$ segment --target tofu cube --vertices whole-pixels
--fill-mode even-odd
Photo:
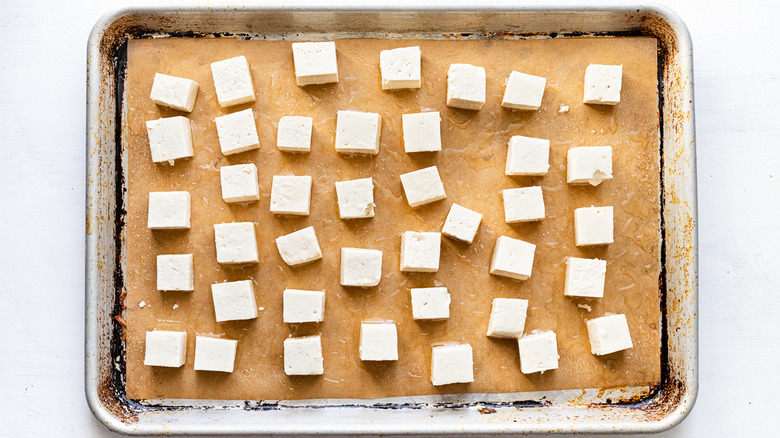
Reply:
[[[466,64],[451,64],[448,71],[447,80],[447,106],[470,110],[478,110],[482,108],[485,102],[486,96],[486,74],[484,68]]]
[[[473,352],[472,347],[468,344],[452,344],[435,346],[432,349],[431,381],[434,386],[438,386],[456,383],[469,383],[474,381],[473,372]]]
[[[312,181],[312,176],[276,175],[273,176],[271,193],[270,210],[273,213],[283,215],[295,215],[308,216],[310,212],[310,205]]]
[[[610,205],[605,207],[588,207],[575,209],[574,214],[575,242],[575,246],[602,245],[613,243],[613,209]]]
[[[454,239],[460,240],[469,244],[473,243],[475,237],[482,219],[482,214],[476,212],[457,204],[453,203],[442,228],[442,234]]]
[[[161,291],[190,291],[194,290],[193,260],[193,254],[174,254],[170,255],[157,255],[157,289]]]
[[[382,80],[382,88],[385,90],[400,89],[413,89],[421,87],[421,49],[417,46],[380,51],[380,69]]]
[[[154,366],[178,368],[184,365],[186,361],[187,332],[181,331],[173,331],[155,330],[146,332],[144,365],[149,366]]]
[[[425,288],[411,288],[411,293],[412,315],[415,320],[444,320],[449,318],[449,309],[451,302],[451,297],[446,287],[427,287]]]
[[[400,175],[401,183],[409,205],[414,208],[446,198],[443,184],[439,174],[437,166],[428,167]]]
[[[371,287],[379,285],[382,275],[382,252],[378,250],[354,248],[342,248],[341,253],[340,283],[342,286],[363,287]]]
[[[313,225],[288,234],[276,239],[277,248],[284,262],[290,266],[298,266],[318,260],[322,258],[322,253]]]
[[[316,291],[292,289],[285,289],[283,293],[283,321],[286,323],[298,323],[321,322],[324,320],[325,299],[325,291]]]
[[[194,106],[196,100],[198,89],[198,83],[188,79],[156,73],[154,79],[150,95],[150,99],[158,105],[186,112],[191,112]]]
[[[317,84],[334,83],[339,81],[335,42],[304,42],[292,44],[293,58],[297,85],[301,86]]]
[[[254,223],[250,222],[236,222],[230,223],[214,224],[216,253],[218,263],[225,264],[236,264],[259,263],[259,258]]]
[[[395,323],[391,322],[363,322],[361,326],[359,352],[361,361],[394,361],[398,360],[398,342],[397,329]]]
[[[370,177],[355,180],[336,182],[335,184],[337,196],[340,218],[345,219],[370,218],[375,216],[375,207],[373,191],[374,187],[373,183],[373,179]]]
[[[569,149],[567,155],[567,182],[570,184],[584,184],[588,183],[595,187],[604,181],[612,179],[612,148],[609,146],[594,146],[590,147],[577,147]]]
[[[538,110],[541,105],[542,100],[546,83],[546,78],[527,74],[515,71],[512,71],[507,80],[502,102],[502,107],[519,110]]]
[[[234,369],[238,340],[225,339],[203,336],[197,336],[196,340],[194,366],[194,370],[225,372],[232,373]]]
[[[500,338],[518,338],[522,336],[526,320],[528,305],[528,300],[521,299],[499,298],[495,298],[492,302],[492,308],[487,332],[486,336]]]
[[[441,121],[439,112],[421,112],[423,113],[402,114],[403,137],[405,152],[409,153],[424,152],[435,152],[441,150]]]
[[[519,280],[525,280],[531,276],[535,249],[535,245],[521,240],[512,238],[505,236],[499,236],[491,259],[490,274],[503,276]]]
[[[173,165],[176,159],[191,157],[193,156],[193,146],[190,119],[182,116],[178,116],[146,121],[146,125],[152,159],[156,163],[166,163]]]
[[[568,257],[566,263],[565,286],[564,295],[568,296],[594,298],[602,298],[604,293],[605,277],[607,264],[605,260]]]
[[[338,111],[335,141],[335,148],[337,152],[344,154],[367,154],[376,155],[379,151],[381,131],[381,116],[377,113],[363,112],[357,111],[348,110],[344,111]]]
[[[503,190],[502,194],[504,206],[505,219],[506,223],[513,223],[542,220],[545,216],[545,209],[542,190],[538,185],[532,187],[516,188]]]
[[[219,105],[224,108],[244,103],[255,101],[255,96],[253,83],[249,65],[247,59],[243,56],[236,57],[212,63],[211,67],[213,79]]]
[[[255,164],[239,164],[241,165],[224,166],[220,167],[220,173],[221,191],[223,199],[226,203],[247,202],[258,201],[260,197],[258,178],[258,171]]]
[[[584,81],[584,92],[583,103],[590,104],[615,105],[620,102],[620,95],[622,84],[622,65],[608,65],[590,64],[586,69]]]
[[[310,152],[313,126],[313,120],[311,117],[293,116],[282,116],[279,121],[277,133],[277,147],[280,151],[295,153],[306,153]]]
[[[285,373],[290,376],[295,375],[321,375],[324,373],[322,348],[320,334],[311,336],[286,338],[283,343],[284,347],[284,365]]]
[[[529,374],[537,372],[542,372],[558,368],[558,361],[559,357],[557,345],[557,339],[556,334],[552,331],[548,331],[524,336],[518,339],[518,346],[522,374]]]
[[[545,139],[534,138],[522,136],[513,136],[509,139],[505,174],[512,176],[539,176],[546,175],[549,169],[550,141]]]
[[[589,320],[586,323],[592,355],[604,355],[628,349],[633,347],[626,317],[624,314],[615,314]]]
[[[441,233],[435,232],[414,232],[408,231],[403,233],[402,238],[400,254],[400,270],[404,272],[427,272],[429,273],[438,271],[440,258],[441,246]]]
[[[238,281],[212,284],[211,289],[217,323],[218,322],[255,319],[258,313],[258,308],[256,302],[254,288],[251,280]]]
[[[248,109],[215,118],[215,122],[221,151],[225,155],[235,154],[259,148],[259,140],[253,110],[250,108]]]
[[[148,228],[155,230],[190,229],[191,207],[191,197],[188,191],[172,191],[170,192],[149,192],[148,217]]]

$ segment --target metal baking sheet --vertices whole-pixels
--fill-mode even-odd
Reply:
[[[683,23],[669,10],[656,5],[618,4],[513,5],[501,2],[485,9],[457,1],[444,7],[407,4],[361,6],[357,8],[323,8],[313,5],[290,8],[281,3],[242,7],[175,8],[171,7],[117,10],[106,15],[95,25],[88,44],[87,168],[86,394],[90,409],[111,430],[131,434],[381,434],[385,435],[500,434],[559,432],[650,432],[668,429],[681,421],[691,409],[697,392],[697,236],[691,40]],[[128,37],[202,36],[230,36],[248,38],[279,38],[294,35],[300,40],[323,34],[339,37],[390,37],[407,36],[440,38],[444,36],[542,38],[564,38],[568,36],[655,36],[659,42],[659,82],[661,86],[663,280],[662,285],[662,379],[661,386],[506,394],[473,394],[375,400],[262,401],[128,400],[125,394],[123,377],[122,306],[123,204],[124,192],[121,120],[124,52]]]

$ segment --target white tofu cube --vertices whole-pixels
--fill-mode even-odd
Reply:
[[[584,184],[588,183],[594,186],[598,185],[603,181],[612,179],[612,148],[609,146],[594,146],[590,147],[577,147],[569,149],[567,153],[567,182],[570,184]]]
[[[441,150],[441,130],[440,125],[441,121],[439,112],[421,112],[423,113],[402,114],[403,137],[405,152],[409,153],[424,152],[435,152]]]
[[[441,200],[446,198],[443,184],[439,174],[437,166],[428,167],[400,175],[401,182],[409,205],[414,208],[433,202]]]
[[[313,126],[313,120],[311,117],[293,116],[282,116],[279,121],[277,133],[277,148],[282,151],[296,153],[306,153],[310,152]]]
[[[432,350],[431,381],[434,386],[438,386],[456,383],[469,383],[474,381],[473,372],[473,352],[472,347],[468,344],[453,344],[449,345],[444,345],[434,346]]]
[[[508,189],[503,190],[502,194],[504,206],[505,219],[506,223],[515,223],[542,220],[545,216],[545,209],[542,190],[539,186]]]
[[[196,100],[198,89],[198,83],[188,79],[156,73],[154,79],[150,95],[150,99],[158,105],[186,112],[191,112],[194,106]]]
[[[293,58],[297,85],[301,86],[317,84],[334,83],[339,81],[338,70],[335,42],[304,42],[292,44]]]
[[[421,49],[417,46],[380,51],[380,69],[382,80],[382,88],[385,90],[400,89],[412,89],[421,87]]]
[[[322,375],[324,372],[321,339],[320,335],[297,337],[286,338],[283,343],[284,347],[284,367],[286,375]]]
[[[391,322],[362,322],[361,326],[359,352],[361,361],[394,361],[398,360],[398,342],[397,329],[395,323]]]
[[[442,230],[442,234],[455,239],[471,244],[475,237],[482,219],[482,214],[476,212],[457,204],[453,203],[443,226]]]
[[[413,288],[410,290],[411,294],[412,314],[415,320],[444,320],[449,318],[449,309],[451,302],[451,297],[446,287],[428,287],[424,288]]]
[[[325,297],[325,291],[316,291],[292,289],[285,289],[283,293],[283,321],[286,323],[297,323],[320,322],[324,321]]]
[[[520,280],[525,280],[531,276],[535,249],[535,245],[521,240],[512,238],[505,236],[500,236],[497,241],[491,260],[490,273],[494,275],[498,275]]]
[[[218,263],[225,264],[234,264],[259,263],[259,258],[254,223],[250,222],[237,222],[231,223],[214,224],[216,253]]]
[[[247,202],[256,201],[260,199],[258,176],[258,171],[255,164],[239,164],[241,165],[224,166],[220,167],[220,173],[221,191],[223,199],[226,203]]]
[[[584,90],[583,103],[590,104],[615,105],[620,102],[620,95],[622,84],[622,65],[608,65],[590,64],[586,69],[584,81]]]
[[[373,179],[370,177],[355,180],[336,182],[335,184],[337,196],[340,218],[345,219],[370,218],[375,216],[375,207],[373,191],[374,187],[373,183]]]
[[[485,102],[486,96],[486,74],[484,68],[466,64],[451,64],[448,71],[447,80],[447,106],[470,110],[478,110],[482,108]]]
[[[193,156],[193,146],[190,120],[182,116],[178,116],[146,121],[146,125],[152,159],[153,162],[158,163],[166,162],[172,166],[176,159],[191,157]]]
[[[257,317],[258,309],[256,302],[254,288],[251,280],[229,282],[212,284],[211,288],[216,318],[216,322],[253,319]]]
[[[522,374],[528,374],[538,372],[542,372],[558,368],[558,361],[559,357],[557,345],[557,339],[556,334],[552,331],[538,333],[527,335],[518,339],[518,345]]]
[[[542,100],[546,83],[546,78],[514,71],[508,76],[501,106],[507,108],[521,110],[537,110],[541,105]]]
[[[155,330],[146,332],[144,365],[149,366],[156,366],[177,368],[183,366],[186,360],[186,347],[187,333],[183,331],[175,331]]]
[[[606,270],[607,264],[605,260],[568,257],[566,263],[565,286],[564,295],[578,297],[599,298],[603,297],[604,291]]]
[[[203,336],[197,336],[196,340],[194,366],[194,370],[225,372],[232,373],[234,369],[238,340],[225,339]]]
[[[193,254],[172,254],[170,255],[157,255],[157,289],[161,291],[194,291]]]
[[[522,336],[526,320],[528,305],[528,300],[521,299],[499,298],[495,298],[492,302],[492,306],[487,334],[486,335],[490,337],[503,338],[518,338]]]
[[[215,118],[215,122],[221,151],[225,155],[235,154],[259,148],[259,140],[253,110],[250,108],[248,109]]]
[[[603,245],[613,243],[613,209],[610,205],[605,207],[588,207],[575,209],[574,214],[575,242],[575,246],[598,245]]]
[[[379,151],[381,131],[381,116],[377,113],[363,112],[357,111],[348,110],[344,111],[338,111],[335,141],[335,148],[337,152],[344,154],[367,154],[376,155]]]
[[[592,354],[597,355],[604,355],[628,349],[633,347],[626,317],[624,314],[616,314],[588,320],[586,324]]]
[[[191,197],[188,191],[172,191],[170,192],[149,192],[148,217],[148,228],[155,230],[190,229],[191,207]]]
[[[253,83],[249,65],[247,59],[243,56],[236,57],[212,63],[211,67],[214,84],[219,104],[224,108],[244,103],[255,101],[255,96]]]
[[[400,255],[400,270],[404,272],[438,272],[439,266],[441,247],[441,233],[435,232],[414,232],[408,231],[403,233],[402,237]]]
[[[355,248],[342,248],[341,253],[340,284],[343,286],[364,287],[371,287],[379,285],[382,275],[382,252],[378,250]]]
[[[322,253],[313,225],[288,234],[276,239],[277,248],[284,262],[290,266],[298,266],[318,260],[322,258]]]
[[[310,205],[312,181],[312,176],[276,175],[273,176],[271,193],[270,210],[273,213],[283,215],[295,215],[308,216],[310,212]]]
[[[550,140],[521,136],[513,136],[509,139],[505,175],[516,176],[520,175],[527,176],[539,176],[547,174],[549,168]]]

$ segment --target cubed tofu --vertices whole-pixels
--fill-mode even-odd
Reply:
[[[276,239],[277,248],[284,262],[290,266],[298,266],[318,260],[322,258],[322,253],[313,225],[288,234]]]
[[[499,236],[491,259],[490,274],[503,276],[519,280],[525,280],[531,276],[535,249],[535,245],[521,240],[512,238],[505,236]]]
[[[354,180],[335,182],[340,218],[346,219],[370,218],[375,216],[375,207],[373,190],[374,188],[373,179],[370,177]]]
[[[232,373],[234,369],[238,341],[230,339],[223,339],[205,336],[197,336],[195,350],[194,369],[201,371],[211,371]]]
[[[193,156],[193,146],[190,120],[182,116],[177,116],[146,121],[146,125],[150,148],[152,161],[156,163],[166,163],[173,165],[176,159],[187,158]]]
[[[339,81],[336,49],[335,42],[304,42],[292,44],[293,58],[297,85],[302,86],[318,84],[335,83]]]
[[[409,205],[414,208],[447,198],[443,184],[439,174],[437,166],[432,166],[400,175],[401,183]]]
[[[378,285],[382,277],[382,251],[372,249],[350,248],[342,248],[341,253],[340,283],[342,286],[363,287],[372,287]]]
[[[429,273],[438,271],[441,251],[441,233],[435,232],[414,232],[408,231],[403,233],[402,237],[400,255],[400,270],[404,272],[427,272]]]
[[[447,80],[447,106],[470,110],[478,110],[482,108],[485,102],[486,96],[486,74],[484,68],[466,64],[451,64],[448,71]]]
[[[277,147],[280,151],[295,153],[306,153],[310,152],[313,127],[313,120],[311,117],[293,116],[282,116],[279,121],[277,133]]]
[[[154,366],[178,368],[184,365],[186,361],[186,357],[187,333],[183,331],[175,331],[155,330],[146,332],[144,365],[149,366]]]
[[[308,216],[310,212],[310,205],[312,182],[312,176],[274,175],[272,182],[270,208],[270,212],[281,215],[295,215]]]
[[[219,104],[224,108],[236,105],[255,101],[255,96],[253,83],[249,65],[246,57],[242,56],[236,57],[212,63],[211,68],[216,93]]]
[[[583,102],[587,104],[615,105],[620,102],[620,96],[622,84],[622,65],[608,65],[590,64],[586,69],[584,81],[584,91]]]
[[[434,346],[432,350],[431,381],[434,386],[438,386],[456,383],[469,383],[474,381],[473,368],[473,352],[472,347],[468,344],[449,344],[445,345]]]
[[[157,289],[161,291],[190,291],[194,290],[193,254],[171,254],[169,255],[157,255]]]
[[[148,228],[155,230],[165,230],[186,229],[190,229],[191,207],[191,197],[189,192],[185,191],[173,191],[169,192],[149,192],[148,213]]]
[[[322,375],[324,371],[321,338],[319,334],[314,336],[294,337],[286,338],[283,343],[284,349],[284,369],[286,374],[290,376],[297,375]]]
[[[532,187],[506,189],[502,191],[505,219],[506,223],[514,223],[543,220],[545,216],[545,209],[542,190],[540,186],[534,186]]]
[[[254,222],[236,222],[230,223],[214,224],[216,253],[218,263],[225,264],[238,264],[259,263],[259,258]]]
[[[398,360],[398,338],[396,325],[392,322],[362,322],[361,326],[359,352],[361,361],[394,361]]]
[[[454,239],[460,240],[469,244],[473,243],[475,237],[482,219],[482,214],[481,214],[457,204],[453,203],[442,228],[442,234]]]
[[[631,348],[633,347],[626,316],[623,314],[615,314],[589,320],[586,323],[592,355],[605,355]]]
[[[526,335],[518,339],[518,346],[522,374],[528,374],[550,370],[557,369],[559,356],[558,351],[556,334],[552,331],[544,332]]]
[[[300,323],[321,322],[324,320],[325,300],[325,291],[317,291],[293,289],[285,289],[283,293],[283,321],[286,323]]]
[[[541,105],[542,100],[546,83],[546,78],[514,71],[508,77],[501,105],[506,108],[520,110],[537,110]]]
[[[549,169],[550,142],[549,140],[516,135],[511,137],[508,144],[508,149],[505,174],[512,176],[539,176],[546,175]]]
[[[400,89],[415,89],[421,87],[421,51],[418,46],[408,47],[380,51],[380,69],[382,81],[382,88],[385,90]]]
[[[594,186],[598,185],[603,181],[612,179],[612,148],[609,146],[590,146],[588,147],[577,147],[569,149],[567,155],[567,182],[570,184],[590,184]]]
[[[564,295],[567,296],[593,298],[602,298],[604,293],[605,277],[607,264],[605,260],[568,257],[566,261],[565,286]]]
[[[226,203],[251,202],[259,200],[260,196],[258,177],[258,171],[256,165],[251,163],[220,167],[220,175],[221,191],[223,199]]]
[[[589,207],[579,208],[574,210],[575,246],[599,245],[604,245],[613,243],[613,208],[610,206],[594,207]]]
[[[154,79],[150,95],[150,99],[158,105],[186,112],[191,112],[194,106],[197,97],[198,87],[197,82],[188,79],[156,73]]]
[[[410,291],[411,295],[412,315],[415,320],[444,320],[449,318],[449,309],[451,302],[451,297],[446,287],[428,287],[424,288],[412,288]]]
[[[492,306],[487,333],[486,335],[490,337],[503,338],[518,338],[522,336],[526,320],[528,305],[528,300],[521,299],[501,298],[495,298],[492,302]]]
[[[430,111],[421,113],[403,114],[402,117],[403,137],[405,152],[409,153],[424,152],[433,152],[440,151],[442,147],[441,140],[441,120],[439,111]]]
[[[216,320],[218,322],[255,319],[258,314],[258,308],[256,302],[254,288],[251,280],[229,282],[212,284],[211,288]]]
[[[259,140],[253,110],[250,108],[248,109],[215,118],[215,122],[221,151],[225,155],[235,154],[259,148]]]
[[[364,112],[348,110],[343,111],[338,111],[335,141],[335,148],[337,152],[344,154],[363,154],[376,155],[379,151],[381,131],[381,116],[377,113]]]

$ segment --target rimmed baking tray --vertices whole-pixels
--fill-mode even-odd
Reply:
[[[88,48],[86,299],[86,351],[85,382],[88,404],[98,419],[114,431],[131,434],[381,434],[385,435],[500,434],[559,432],[651,432],[672,428],[688,414],[695,400],[697,388],[697,233],[691,40],[684,25],[673,12],[654,4],[515,5],[501,2],[486,8],[455,1],[445,7],[396,4],[329,8],[273,3],[242,7],[175,8],[169,7],[118,10],[102,17],[93,29]],[[475,394],[379,400],[332,400],[281,402],[157,400],[128,400],[124,390],[124,345],[122,340],[123,204],[125,197],[121,124],[124,51],[128,38],[165,36],[271,38],[327,35],[338,37],[392,37],[400,35],[434,38],[486,38],[490,37],[561,38],[572,36],[653,36],[659,40],[659,76],[661,115],[663,277],[660,285],[662,300],[662,383],[657,387],[560,391],[498,395]]]

